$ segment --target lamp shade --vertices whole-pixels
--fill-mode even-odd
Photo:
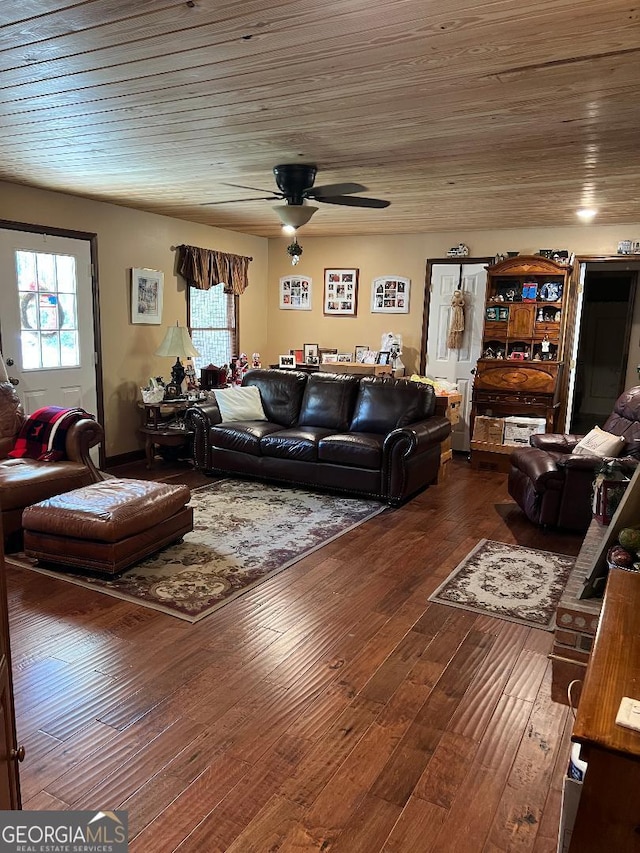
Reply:
[[[194,346],[187,329],[176,325],[167,328],[165,336],[160,346],[156,351],[155,355],[160,356],[195,357],[201,356],[199,352]]]
[[[273,208],[278,215],[283,225],[289,226],[294,228],[298,228],[308,223],[311,218],[318,209],[317,207],[309,205],[278,205]]]

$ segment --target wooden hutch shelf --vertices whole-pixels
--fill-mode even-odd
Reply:
[[[567,295],[571,267],[539,256],[517,256],[487,267],[487,291],[482,349],[482,357],[478,360],[473,389],[471,419],[472,425],[477,414],[499,417],[513,415],[544,418],[547,432],[554,431],[556,424],[563,367],[563,349]],[[496,458],[496,467],[501,467],[500,459]],[[472,462],[474,448],[472,440]]]

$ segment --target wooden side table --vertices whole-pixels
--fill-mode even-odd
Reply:
[[[192,440],[194,433],[184,428],[184,422],[174,422],[192,403],[186,400],[164,401],[157,403],[149,403],[139,402],[139,406],[144,409],[145,416],[144,425],[137,430],[145,438],[145,453],[148,470],[152,467],[156,453],[156,447],[174,448],[187,447]]]
[[[142,426],[138,431],[145,439],[145,454],[147,462],[147,469],[152,468],[156,453],[156,447],[174,447],[176,448],[188,446],[194,435],[193,431],[185,429],[165,427]]]
[[[158,403],[147,403],[139,401],[138,405],[144,409],[145,416],[144,425],[145,427],[149,426],[155,428],[159,428],[169,420],[174,418],[182,412],[184,412],[192,404],[186,400],[166,401],[162,401]]]

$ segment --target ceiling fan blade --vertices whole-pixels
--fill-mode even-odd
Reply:
[[[230,204],[237,203],[255,201],[272,201],[283,197],[279,194],[274,194],[273,196],[259,197],[248,198],[240,199],[234,199],[223,201],[218,201],[201,203],[200,207],[201,206],[206,206]]]
[[[338,183],[336,184],[319,186],[311,188],[305,191],[305,196],[314,198],[318,195],[325,195],[330,196],[343,195],[367,191],[367,187],[357,183]]]
[[[390,202],[386,200],[365,197],[334,195],[336,196],[314,196],[316,201],[326,203],[337,205],[349,206],[367,208],[376,208],[381,209],[389,206]]]
[[[258,192],[265,193],[272,193],[276,196],[278,194],[276,190],[272,190],[261,188],[257,188],[252,186],[242,185],[224,182],[221,185],[230,187],[246,189]]]

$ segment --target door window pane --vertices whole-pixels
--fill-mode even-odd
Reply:
[[[16,266],[21,325],[21,342],[23,370],[79,366],[78,323],[76,293],[77,282],[75,258],[67,255],[20,250],[16,252]]]

